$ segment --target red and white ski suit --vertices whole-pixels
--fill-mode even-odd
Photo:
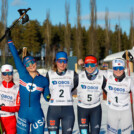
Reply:
[[[2,83],[0,83],[0,106],[2,103],[6,105],[5,106],[1,106],[0,115],[0,119],[2,126],[3,132],[5,132],[5,134],[16,134],[16,119],[15,112],[18,112],[19,111],[20,103],[19,87],[15,85],[13,81],[12,81],[8,83],[6,81],[2,81]]]

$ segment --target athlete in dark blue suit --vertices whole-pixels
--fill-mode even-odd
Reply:
[[[31,128],[32,134],[43,134],[44,132],[44,128],[45,124],[43,110],[42,112],[40,101],[41,93],[43,93],[44,98],[48,101],[47,96],[48,98],[49,92],[49,84],[47,78],[41,75],[37,72],[35,59],[31,56],[28,56],[23,59],[23,64],[22,62],[12,41],[13,40],[8,40],[8,44],[12,54],[14,58],[15,64],[19,74],[20,80],[20,109],[18,114],[17,129],[17,134],[29,134],[30,132],[30,126],[31,124]]]

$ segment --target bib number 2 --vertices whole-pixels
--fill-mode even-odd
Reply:
[[[64,90],[62,89],[59,90],[60,94],[59,97],[64,97],[64,96],[63,93],[64,95]]]

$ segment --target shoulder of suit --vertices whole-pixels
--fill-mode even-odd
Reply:
[[[67,71],[69,74],[74,73],[74,70],[67,70]]]

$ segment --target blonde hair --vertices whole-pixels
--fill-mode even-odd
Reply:
[[[52,69],[55,73],[57,69],[56,58],[56,56],[53,61]]]

